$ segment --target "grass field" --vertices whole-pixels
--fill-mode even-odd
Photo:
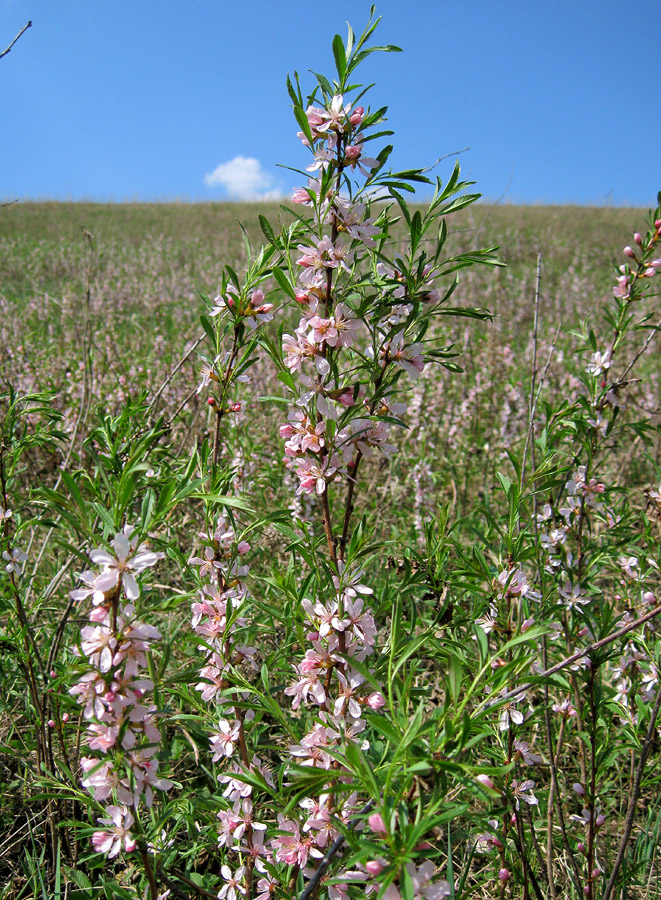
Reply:
[[[492,319],[441,318],[431,327],[434,341],[454,347],[462,373],[428,365],[407,390],[408,414],[392,457],[365,454],[355,512],[361,531],[352,544],[363,578],[374,587],[374,616],[386,635],[378,641],[377,676],[401,732],[370,725],[372,747],[342,761],[371,802],[368,768],[388,773],[398,827],[423,815],[426,795],[439,803],[428,831],[408,848],[435,862],[458,897],[579,897],[599,898],[627,828],[627,802],[637,794],[636,825],[625,838],[618,897],[659,897],[659,745],[652,713],[661,648],[655,619],[590,656],[592,668],[564,669],[526,693],[525,722],[485,725],[485,690],[504,692],[589,642],[603,639],[652,608],[659,581],[660,377],[657,292],[641,300],[618,335],[616,402],[604,407],[613,425],[590,425],[586,366],[613,340],[613,286],[633,231],[644,231],[645,209],[473,205],[451,217],[448,255],[496,245],[507,267],[466,269],[452,298],[454,306],[487,308]],[[213,466],[212,489],[190,486],[210,457],[217,415],[197,387],[205,334],[200,318],[221,288],[224,265],[242,271],[249,262],[243,230],[254,250],[264,241],[257,215],[289,224],[292,214],[274,205],[21,203],[0,208],[0,411],[4,421],[1,511],[7,552],[15,531],[26,554],[23,579],[0,579],[0,898],[147,897],[154,877],[170,896],[218,896],[232,842],[218,848],[218,811],[229,808],[216,783],[228,760],[210,762],[202,705],[194,690],[196,639],[190,627],[190,607],[201,587],[189,559],[218,513],[212,499],[237,483],[236,532],[249,538],[254,616],[244,630],[257,648],[263,689],[282,703],[293,660],[306,638],[298,603],[332,571],[315,567],[301,537],[316,508],[315,494],[294,497],[279,430],[287,415],[285,388],[263,346],[232,399],[242,407],[224,425],[222,478]],[[68,601],[93,547],[107,546],[116,529],[141,517],[153,545],[164,554],[142,599],[149,620],[159,626],[164,646],[148,658],[166,739],[161,768],[176,785],[167,801],[156,801],[142,826],[151,835],[141,850],[103,861],[88,845],[100,809],[80,786],[85,723],[70,689],[81,670],[80,635],[86,612]],[[546,504],[562,525],[561,495],[570,482],[569,496],[605,494],[558,550],[543,532]],[[265,707],[255,711],[255,746],[276,772],[278,749],[302,739],[302,715],[274,738],[280,719]],[[271,277],[263,287],[276,308],[264,334],[293,329],[292,312],[279,310],[278,285]],[[594,604],[562,599],[559,560]],[[304,863],[267,896],[298,896]],[[449,895],[409,888],[402,868],[398,887],[405,900]],[[564,698],[578,709],[578,718],[543,715]],[[505,849],[474,840],[502,823]],[[526,767],[513,742],[524,738],[541,759]],[[330,900],[366,895],[358,880],[343,893],[328,883]],[[246,680],[234,684],[242,724],[248,708]],[[371,856],[348,839],[352,864],[360,868]],[[594,817],[605,812],[604,827],[586,826],[581,796]],[[323,531],[309,523],[311,545],[323,546]],[[474,784],[478,773],[501,785],[502,791]],[[537,782],[535,803],[524,785],[526,777]],[[405,766],[396,747],[411,741]],[[401,664],[391,664],[401,631]],[[634,792],[643,747],[647,761]],[[405,239],[395,228],[389,251]],[[575,473],[587,463],[585,485]]]

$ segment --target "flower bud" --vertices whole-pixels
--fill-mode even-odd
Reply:
[[[592,878],[595,879],[599,877],[600,877],[601,873],[599,869],[595,867],[592,871]]]
[[[590,892],[590,887],[589,885],[585,885],[583,889],[583,892],[585,896],[589,896]]]
[[[501,868],[498,873],[498,879],[504,884],[510,879],[511,875],[510,871],[506,868]]]
[[[383,868],[383,864],[377,860],[369,860],[364,863],[365,868],[370,875],[374,876],[378,876],[382,872]]]
[[[386,701],[384,695],[380,692],[374,692],[367,697],[367,704],[371,710],[376,710],[384,706]]]
[[[656,604],[656,598],[654,594],[650,591],[644,591],[642,597],[643,601],[651,605]]]
[[[636,232],[635,234],[634,232],[634,239],[635,243],[639,245],[639,246],[642,245],[642,237],[640,233]]]
[[[577,845],[577,849],[581,854],[585,854],[586,850],[585,844],[583,842],[579,842]]]
[[[661,269],[661,258],[656,258],[658,259],[654,259],[650,262],[650,266],[657,270]]]
[[[603,814],[600,814],[596,816],[595,821],[595,825],[597,828],[601,827],[604,823],[605,822],[605,818]]]
[[[49,673],[51,678],[56,678],[56,672],[53,668]]]
[[[351,114],[349,120],[352,125],[355,126],[359,125],[362,121],[364,116],[365,111],[362,106],[357,106]]]
[[[513,826],[516,826],[517,822],[517,817],[515,813],[513,813],[510,820],[510,824]]]
[[[345,155],[345,159],[352,161],[358,159],[362,152],[362,147],[359,145],[351,145],[346,148]]]
[[[382,816],[378,813],[374,813],[368,817],[368,822],[369,826],[374,833],[379,833],[386,834],[387,830]]]
[[[56,724],[54,720],[53,719],[49,719],[47,724],[49,728],[54,729],[56,726]]]
[[[475,780],[483,786],[491,790],[495,790],[494,784],[491,778],[486,774],[478,774]]]
[[[300,187],[293,190],[293,193],[291,198],[291,202],[295,203],[306,204],[310,204],[310,196],[305,188]]]
[[[625,255],[631,258],[635,258],[635,253],[631,246],[626,246],[623,250],[624,255]]]
[[[578,783],[574,783],[572,786],[574,792],[579,796],[584,796],[586,792],[584,787],[582,784]]]
[[[63,714],[62,719],[64,723],[68,722],[70,717],[68,712]]]
[[[228,409],[229,412],[234,412],[232,413],[240,412],[241,410],[241,403],[237,402],[232,404],[231,404]]]

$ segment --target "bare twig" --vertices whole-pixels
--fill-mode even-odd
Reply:
[[[610,635],[585,647],[540,673],[537,677],[540,681],[561,670],[629,633],[661,613],[661,604],[644,615]],[[524,683],[497,697],[486,702],[484,708],[488,709],[500,704],[532,688],[534,683]]]
[[[520,487],[522,489],[525,478],[525,471],[527,455],[534,431],[534,414],[536,410],[536,401],[535,396],[538,338],[539,308],[539,304],[541,280],[541,270],[542,256],[540,250],[537,257],[536,281],[535,285],[534,308],[533,345],[533,354],[531,380],[529,403],[529,413],[528,426],[526,440],[521,468]]]
[[[638,360],[643,354],[656,334],[661,328],[661,319],[659,319],[655,326],[652,327],[649,334],[640,349],[628,365],[620,377],[617,382],[618,385],[625,381],[627,376]]]
[[[192,353],[204,339],[205,335],[203,334],[196,339],[190,347],[173,368],[154,395],[146,411],[146,415],[149,415],[164,390],[171,381],[174,376]]]
[[[72,457],[79,432],[85,424],[90,411],[93,392],[93,378],[91,346],[92,342],[91,327],[91,299],[92,273],[94,262],[94,237],[87,229],[82,228],[83,237],[85,242],[86,268],[85,312],[84,320],[82,353],[84,366],[82,392],[79,411],[75,421],[66,455],[53,488],[54,492],[58,490],[64,474],[68,469]],[[47,532],[34,564],[28,585],[26,596],[26,603],[31,596],[35,577],[55,528],[52,526]],[[62,518],[58,515],[56,523]]]
[[[319,864],[314,874],[298,898],[298,900],[309,900],[314,894],[321,880],[328,869],[333,858],[341,848],[345,841],[344,835],[340,835],[332,844]],[[359,816],[364,816],[374,805],[374,800],[369,800],[360,811]],[[359,817],[357,817],[348,823],[349,827],[354,827],[359,821]]]
[[[179,414],[187,404],[197,393],[197,387],[195,387],[184,399],[177,408],[174,413],[170,417],[167,422],[168,428],[175,421]]]
[[[602,900],[609,900],[619,871],[621,867],[631,833],[638,799],[640,794],[643,772],[656,732],[656,722],[661,704],[661,685],[659,685],[649,724],[635,776],[633,788],[630,795],[625,822],[624,831],[621,838],[616,859],[610,876],[602,895]]]
[[[8,54],[16,43],[20,38],[26,30],[32,26],[32,21],[30,20],[19,32],[13,40],[9,45],[0,55],[0,59]]]

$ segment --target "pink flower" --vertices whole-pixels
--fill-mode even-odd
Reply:
[[[231,869],[225,864],[221,866],[221,874],[225,882],[218,893],[218,900],[238,900],[238,895],[246,895],[246,887],[241,884],[246,871],[244,866],[239,867],[233,875]]]
[[[349,119],[351,124],[355,127],[360,125],[364,117],[365,111],[362,106],[358,106],[352,112]]]
[[[271,900],[277,890],[278,882],[274,878],[274,877],[267,872],[263,877],[259,879],[257,886],[258,894],[255,900]]]
[[[155,553],[145,549],[145,543],[137,546],[135,539],[130,541],[131,535],[134,530],[131,526],[126,526],[123,531],[116,534],[112,544],[115,551],[115,557],[107,551],[99,549],[93,550],[89,554],[92,562],[103,566],[103,570],[96,578],[94,584],[95,590],[106,593],[116,588],[120,582],[128,599],[133,601],[139,597],[139,590],[135,576],[164,557],[164,553]]]
[[[240,732],[240,726],[237,721],[231,725],[227,719],[221,719],[218,724],[218,731],[214,732],[210,739],[211,746],[214,753],[212,761],[216,762],[224,756],[229,757],[234,753],[235,747],[239,740]]]
[[[299,462],[295,471],[296,476],[299,478],[300,484],[296,494],[311,494],[315,492],[320,495],[326,490],[326,485],[330,482],[337,471],[337,465],[331,465],[328,456],[320,463],[306,459]]]
[[[9,551],[3,551],[3,559],[8,563],[5,567],[5,572],[19,576],[23,574],[23,565],[27,559],[27,553],[14,546],[9,553]]]
[[[451,885],[446,881],[431,882],[435,872],[434,864],[428,860],[417,867],[412,863],[406,864],[406,871],[410,876],[413,883],[414,895],[414,900],[443,900],[451,895]]]
[[[519,782],[514,780],[511,785],[512,792],[516,801],[516,809],[519,810],[520,803],[521,799],[530,805],[536,805],[539,803],[532,790],[535,786],[535,782],[531,780],[527,780],[519,784]]]
[[[338,670],[337,677],[339,682],[338,695],[335,701],[333,712],[335,716],[346,715],[347,713],[354,718],[360,718],[361,714],[361,708],[358,700],[356,696],[358,687],[364,682],[364,678],[360,673],[349,671],[349,679]]]
[[[130,852],[135,849],[136,842],[130,830],[134,820],[132,813],[124,806],[120,807],[111,805],[106,808],[110,818],[101,818],[96,820],[101,824],[114,826],[110,831],[95,831],[92,836],[92,843],[96,851],[105,854],[110,858],[117,856],[123,847],[126,852]]]
[[[416,379],[423,370],[425,365],[424,359],[421,350],[421,344],[417,343],[407,346],[404,345],[404,331],[399,331],[391,341],[384,345],[381,352],[385,362],[393,362],[406,371],[409,376]]]
[[[387,829],[383,818],[380,813],[373,813],[368,818],[368,825],[373,832],[379,834],[387,834]]]
[[[306,866],[309,856],[318,859],[322,858],[323,854],[316,846],[316,842],[312,836],[301,837],[299,823],[287,819],[279,814],[278,819],[279,827],[282,833],[270,842],[275,851],[275,859],[279,862],[284,862],[289,865],[296,865],[302,868]]]
[[[619,298],[624,299],[630,299],[630,290],[629,275],[624,274],[617,278],[618,283],[614,290],[614,295]]]

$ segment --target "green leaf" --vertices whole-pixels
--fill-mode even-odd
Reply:
[[[272,270],[273,276],[284,293],[292,299],[295,299],[296,295],[296,291],[282,270],[278,266]]]
[[[415,891],[412,877],[406,867],[403,867],[400,876],[400,887],[403,900],[414,900]]]
[[[214,349],[214,354],[216,347],[216,335],[212,324],[209,318],[204,315],[200,315],[200,321],[202,326]]]
[[[309,142],[311,147],[314,143],[314,142],[307,117],[302,107],[295,105],[294,108],[294,115],[303,133]]]
[[[276,238],[272,228],[270,224],[266,218],[261,214],[258,216],[260,227],[267,241],[271,244],[278,246]]]
[[[333,39],[332,46],[335,63],[339,78],[341,88],[343,88],[343,84],[346,72],[346,57],[344,45],[340,35],[336,34]]]
[[[210,503],[218,504],[219,505],[249,511],[253,510],[250,505],[236,497],[212,493],[200,492],[191,492],[190,497],[194,499],[200,499]]]

